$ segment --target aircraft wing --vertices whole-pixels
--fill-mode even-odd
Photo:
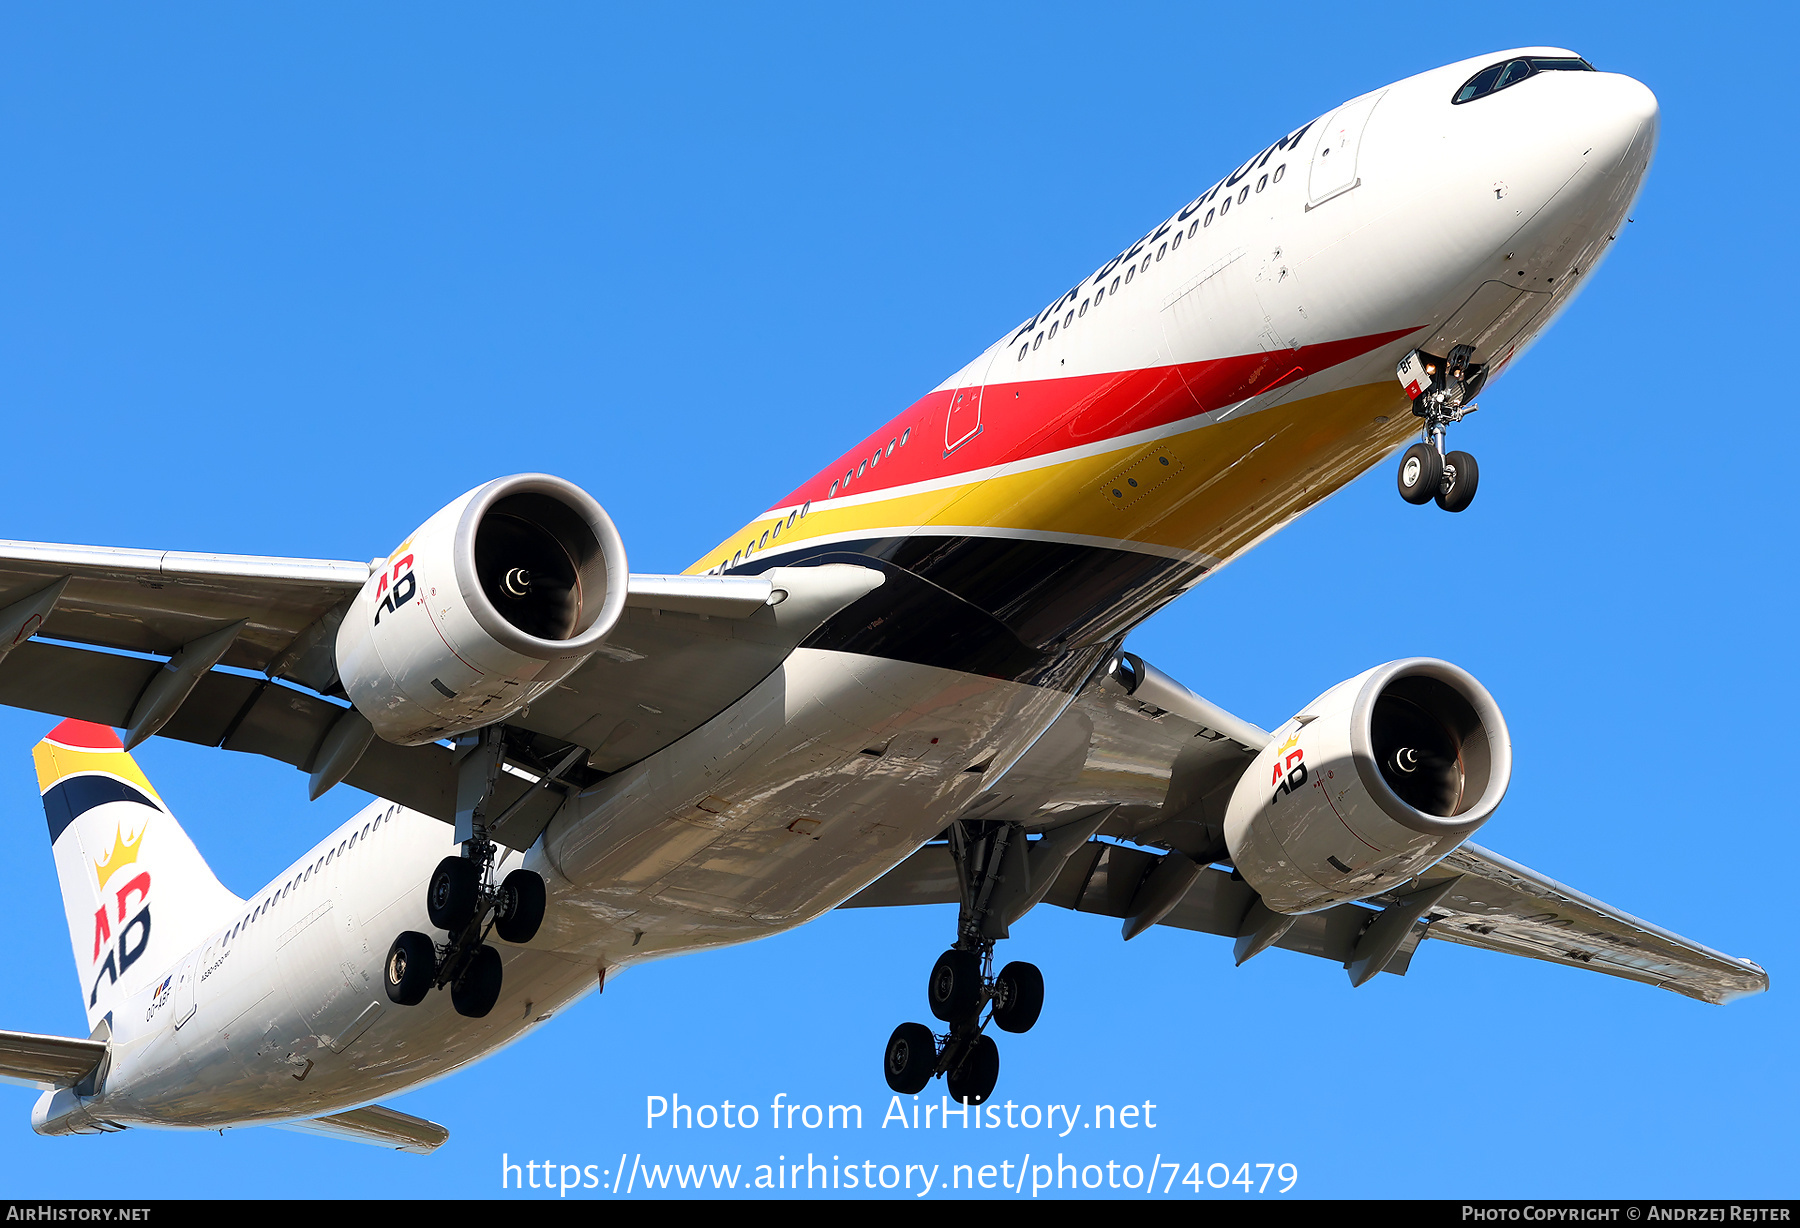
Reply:
[[[1429,938],[1539,959],[1646,983],[1717,1005],[1768,989],[1768,976],[1756,963],[1722,954],[1594,899],[1469,842],[1421,875],[1378,897],[1274,922],[1250,886],[1232,874],[1223,837],[1224,805],[1251,756],[1269,740],[1266,732],[1221,710],[1128,653],[1122,666],[1088,684],[1051,729],[963,817],[1021,823],[1031,835],[1031,896],[1039,902],[1120,919],[1127,939],[1154,923],[1233,938],[1239,964],[1270,944],[1340,962],[1359,986],[1380,971],[1404,975],[1421,941]],[[855,907],[959,902],[962,890],[948,842],[930,843],[842,906]],[[1199,870],[1171,906],[1157,870],[1182,857]]]
[[[347,710],[336,668],[336,629],[376,564],[0,541],[0,703],[265,756],[314,773],[328,732]],[[509,807],[575,745],[588,752],[566,778],[576,786],[651,754],[709,719],[774,671],[803,637],[833,613],[882,582],[880,572],[839,564],[738,577],[631,575],[624,617],[600,651],[559,686],[510,719],[508,758],[520,771],[504,778],[495,806]],[[374,739],[343,780],[361,789],[449,821],[454,815],[455,776],[452,750],[438,742],[407,748]],[[559,789],[547,788],[494,835],[517,848],[530,843],[562,799]]]
[[[1568,965],[1650,984],[1717,1005],[1769,989],[1769,978],[1759,964],[1728,956],[1603,903],[1470,842],[1450,854],[1419,881],[1424,884],[1456,879],[1456,885],[1433,907],[1425,937]]]

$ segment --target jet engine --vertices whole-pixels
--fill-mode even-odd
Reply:
[[[1463,843],[1497,808],[1510,781],[1511,743],[1502,715],[1489,693],[1469,673],[1440,659],[1412,658],[1381,665],[1328,690],[1275,732],[1238,782],[1227,807],[1224,833],[1235,868],[1273,911],[1302,914],[1382,893],[1424,871]]]
[[[462,496],[431,517],[384,561],[355,598],[337,633],[336,654],[340,678],[351,701],[383,738],[406,746],[424,743],[502,721],[570,674],[602,643],[622,614],[629,579],[625,551],[615,525],[592,497],[571,483],[542,473],[497,479]]]

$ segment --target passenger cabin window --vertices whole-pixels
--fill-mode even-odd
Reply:
[[[1540,73],[1552,71],[1596,71],[1592,65],[1578,57],[1525,57],[1507,61],[1484,68],[1465,83],[1453,98],[1453,105],[1458,105],[1485,97],[1516,84]]]

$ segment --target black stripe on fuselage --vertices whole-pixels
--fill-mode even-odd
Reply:
[[[1044,686],[1071,688],[1080,685],[1098,659],[1126,631],[1194,582],[1202,570],[1199,565],[1135,552],[1082,545],[1001,538],[917,535],[832,544],[758,556],[732,570],[749,575],[774,567],[844,562],[879,568],[888,581],[827,620],[801,646],[852,652]]]
[[[50,837],[53,844],[70,824],[83,813],[100,805],[117,801],[133,801],[158,809],[155,802],[135,787],[115,778],[101,775],[83,774],[65,778],[43,794],[42,798],[48,822]]]

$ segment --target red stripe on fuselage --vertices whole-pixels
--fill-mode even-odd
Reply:
[[[1350,360],[1413,332],[1416,327],[1304,347],[1300,350],[1237,356],[1154,368],[1011,383],[997,380],[980,389],[980,432],[962,442],[946,437],[952,399],[970,388],[930,392],[776,506],[786,507],[828,499],[834,482],[840,483],[836,495],[866,494],[1042,456],[1162,426],[1213,411]],[[966,403],[953,433],[964,435]],[[887,450],[910,429],[908,445]]]

